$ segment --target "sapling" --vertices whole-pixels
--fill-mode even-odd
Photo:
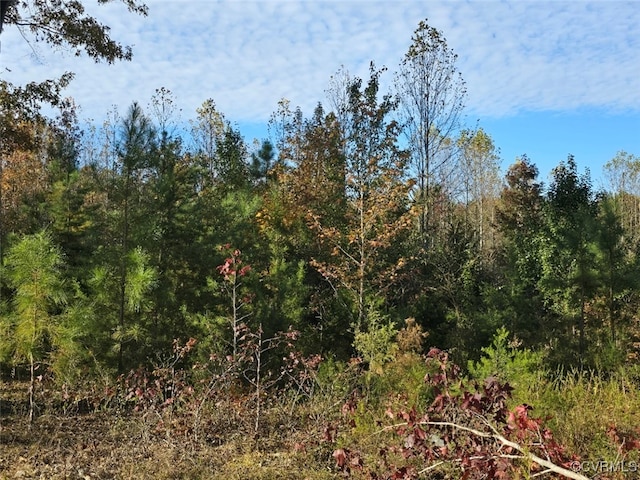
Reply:
[[[9,250],[6,257],[4,274],[10,287],[14,289],[13,300],[13,312],[3,318],[4,328],[10,335],[4,337],[1,341],[9,344],[15,360],[26,360],[29,365],[30,374],[29,393],[29,425],[32,421],[35,407],[34,392],[38,365],[47,357],[52,349],[65,344],[62,340],[64,330],[58,310],[67,302],[65,288],[61,273],[63,263],[60,251],[53,243],[48,233],[42,232],[36,234],[25,236]]]

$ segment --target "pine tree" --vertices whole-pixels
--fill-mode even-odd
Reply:
[[[552,174],[553,178],[548,192],[545,213],[545,241],[541,243],[542,255],[541,259],[542,275],[539,283],[541,290],[554,309],[560,316],[565,328],[570,334],[577,329],[578,343],[577,353],[579,362],[583,363],[586,350],[586,314],[587,305],[599,283],[599,276],[596,268],[597,208],[588,174],[578,175],[575,159],[570,155],[568,160],[554,169]]]
[[[62,321],[61,309],[68,302],[62,273],[63,261],[58,247],[54,245],[49,234],[44,231],[36,234],[24,236],[8,251],[5,261],[4,276],[13,292],[12,311],[3,317],[3,333],[2,338],[3,350],[12,352],[13,361],[27,360],[30,373],[29,396],[29,420],[33,419],[35,405],[34,394],[36,370],[40,364],[48,359],[53,350],[64,344],[65,327]]]

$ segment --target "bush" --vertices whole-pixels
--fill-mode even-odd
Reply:
[[[369,366],[369,372],[376,374],[381,374],[383,370],[384,365],[394,359],[397,351],[397,346],[395,339],[398,332],[394,323],[374,309],[370,307],[367,324],[367,330],[357,330],[354,339],[354,347],[358,353]]]
[[[543,358],[542,352],[535,352],[528,349],[519,349],[519,343],[516,339],[509,341],[509,332],[502,326],[494,335],[491,346],[482,348],[483,357],[477,362],[468,361],[468,369],[471,377],[477,380],[483,380],[492,376],[517,388],[525,388],[539,381],[542,370]]]
[[[551,472],[567,477],[587,479],[576,475],[569,469],[575,457],[568,455],[545,424],[545,420],[531,416],[531,407],[523,404],[509,409],[512,387],[491,377],[481,384],[475,381],[467,382],[461,376],[461,369],[450,361],[447,353],[433,348],[427,356],[425,382],[435,398],[426,408],[397,403],[387,407],[383,416],[376,417],[376,411],[368,408],[364,401],[348,403],[344,409],[351,414],[351,432],[338,446],[333,455],[337,469],[347,476],[360,474],[364,478],[389,478],[406,480],[422,478],[428,475],[432,478],[446,478],[459,477],[473,479],[525,478]]]

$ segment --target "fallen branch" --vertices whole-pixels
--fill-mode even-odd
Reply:
[[[496,456],[500,458],[526,458],[547,469],[544,473],[553,472],[574,480],[590,480],[589,478],[579,473],[557,465],[550,461],[542,458],[528,451],[515,442],[509,440],[499,433],[488,422],[484,421],[493,431],[493,433],[488,433],[469,427],[450,422],[424,421],[417,422],[413,425],[440,427],[448,427],[459,430],[468,432],[482,438],[490,438],[499,441],[504,446],[509,447],[519,452],[522,454],[517,456],[502,454]],[[377,433],[404,427],[409,426],[409,423],[405,422],[385,427]],[[430,470],[441,464],[442,462],[436,464],[426,468],[423,472]]]

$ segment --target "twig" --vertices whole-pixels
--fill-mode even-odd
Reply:
[[[548,460],[543,459],[532,453],[527,451],[518,444],[509,440],[499,433],[493,426],[483,419],[484,423],[492,429],[493,433],[488,433],[469,427],[450,422],[442,422],[430,421],[416,422],[415,425],[442,427],[448,427],[468,432],[482,438],[491,438],[497,440],[503,444],[521,453],[524,456],[518,458],[527,458],[541,466],[547,468],[547,472],[553,472],[574,480],[590,480],[589,478],[576,472],[557,465]],[[377,433],[384,431],[401,427],[408,426],[408,422],[401,423],[385,427]],[[500,457],[507,458],[512,458],[512,456],[500,455]]]

